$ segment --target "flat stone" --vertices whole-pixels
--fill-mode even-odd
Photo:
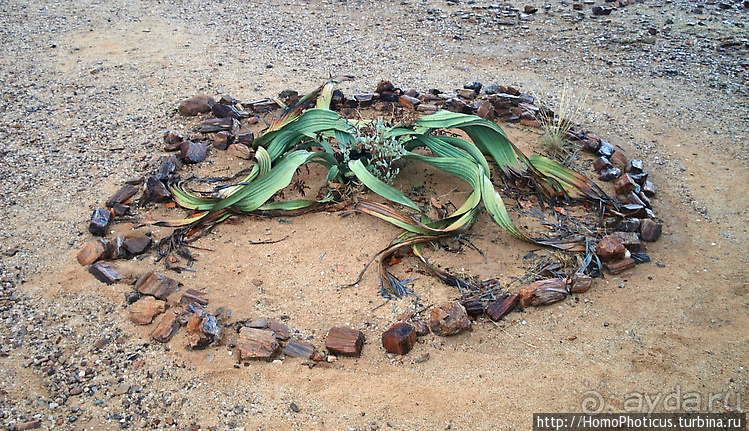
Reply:
[[[486,314],[494,321],[498,321],[511,312],[517,307],[520,297],[516,294],[508,294],[490,303],[486,310]]]
[[[309,359],[313,357],[315,350],[314,346],[311,344],[296,340],[291,340],[286,346],[283,351],[283,354],[290,357],[303,358]]]
[[[131,184],[124,184],[120,189],[107,199],[106,206],[111,208],[116,204],[121,204],[125,202],[134,196],[137,192],[138,188]]]
[[[90,273],[98,280],[109,285],[117,283],[128,277],[120,271],[119,268],[111,264],[103,263],[100,262],[89,265],[88,272]]]
[[[176,291],[179,285],[178,281],[159,274],[149,269],[140,275],[135,285],[136,290],[145,295],[150,295],[159,299],[164,299],[172,293]]]
[[[124,239],[122,246],[132,255],[139,255],[143,253],[151,246],[152,240],[150,236],[144,235],[141,235],[133,237]]]
[[[652,242],[656,241],[660,236],[662,232],[662,225],[650,219],[643,219],[641,225],[640,231],[640,235],[643,241]]]
[[[131,314],[130,318],[133,323],[140,325],[145,325],[150,324],[155,316],[162,313],[166,310],[166,302],[150,296],[144,296],[133,304],[131,307]]]

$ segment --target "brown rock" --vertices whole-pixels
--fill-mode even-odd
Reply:
[[[203,162],[207,156],[207,146],[203,142],[185,141],[181,143],[180,152],[180,158],[186,163],[191,164],[195,164]]]
[[[235,143],[228,147],[227,151],[230,156],[238,158],[247,160],[251,159],[253,154],[249,147],[243,144]]]
[[[133,323],[140,325],[145,325],[150,324],[155,316],[162,313],[166,310],[166,301],[158,300],[150,296],[144,296],[133,304],[131,307],[131,314],[130,318]]]
[[[17,431],[23,431],[40,428],[39,427],[41,426],[41,421],[38,420],[32,421],[18,423],[15,427],[12,427],[8,429],[13,429]]]
[[[383,346],[388,352],[400,355],[405,355],[411,350],[416,342],[417,335],[413,327],[405,322],[399,322],[386,331],[382,335],[382,340]]]
[[[487,120],[492,121],[494,117],[495,113],[494,112],[494,108],[492,104],[489,100],[485,100],[481,104],[477,110],[476,115]]]
[[[466,310],[467,314],[472,317],[477,317],[483,315],[485,310],[485,307],[482,301],[478,300],[469,300],[461,302],[461,304]]]
[[[635,262],[633,258],[627,258],[607,263],[606,266],[609,271],[612,275],[618,274],[622,272],[635,266]]]
[[[146,181],[145,190],[143,196],[144,202],[155,202],[157,203],[170,201],[172,198],[171,194],[162,181],[161,181],[155,176],[149,176]]]
[[[150,246],[152,241],[150,236],[144,235],[124,239],[122,246],[132,255],[139,255],[146,251]]]
[[[179,283],[178,281],[156,273],[152,270],[148,270],[141,274],[136,282],[135,287],[141,294],[153,296],[160,299],[164,299],[169,295],[177,290]]]
[[[313,357],[315,350],[314,346],[311,344],[296,340],[291,340],[286,346],[283,350],[283,354],[290,357],[303,358],[309,359]]]
[[[246,327],[242,327],[240,331],[240,337],[237,343],[239,360],[242,361],[253,359],[263,359],[269,361],[280,353],[280,345],[272,331]]]
[[[473,99],[477,96],[475,90],[471,89],[462,89],[458,91],[458,96],[464,99]]]
[[[662,226],[661,224],[649,219],[643,219],[641,225],[640,231],[640,235],[643,241],[652,242],[656,241],[660,236],[662,232]]]
[[[456,335],[466,330],[471,330],[472,326],[471,322],[464,307],[458,302],[450,302],[450,303],[437,307],[432,308],[430,314],[430,329],[436,334],[444,336]]]
[[[623,152],[617,150],[613,153],[609,159],[614,166],[624,170],[627,166],[628,161],[626,157],[623,153]]]
[[[520,124],[524,125],[524,126],[536,128],[541,128],[541,124],[538,120],[521,118],[520,120]]]
[[[111,264],[103,263],[94,263],[88,267],[88,272],[90,273],[98,280],[109,285],[120,282],[128,277],[120,271],[119,268]]]
[[[405,95],[400,96],[398,100],[398,103],[402,106],[409,109],[416,109],[416,107],[420,104],[420,100],[418,98],[407,95],[403,94]]]
[[[519,293],[520,305],[523,309],[529,306],[535,306],[546,305],[563,300],[567,295],[566,284],[565,280],[559,279],[547,279],[534,282],[524,288]]]
[[[112,207],[116,204],[121,204],[125,202],[131,198],[137,193],[138,189],[134,185],[126,184],[120,188],[120,189],[107,199],[106,204],[107,207]]]
[[[103,258],[107,250],[106,242],[102,239],[98,239],[87,243],[82,247],[77,256],[78,262],[82,265],[86,265],[91,264]]]
[[[619,231],[626,232],[638,232],[641,224],[641,220],[636,218],[629,218],[621,221],[617,228]]]
[[[427,114],[433,113],[438,111],[439,109],[440,108],[436,105],[428,104],[421,104],[417,106],[417,111],[420,112]]]
[[[224,131],[220,131],[211,135],[212,142],[215,149],[222,150],[227,150],[228,146],[232,144],[234,140],[234,136],[229,133],[230,132]]]
[[[181,102],[178,109],[179,113],[184,116],[194,116],[203,113],[210,112],[212,107],[216,102],[213,98],[207,95],[197,95]]]
[[[236,140],[237,143],[243,144],[249,147],[251,147],[254,142],[255,137],[253,133],[251,132],[244,132],[246,133],[241,133],[237,135]]]
[[[581,274],[577,274],[573,276],[572,283],[570,290],[573,293],[582,293],[587,292],[593,283],[593,278],[589,276]]]
[[[192,303],[197,303],[199,306],[204,307],[210,302],[202,296],[206,293],[190,288],[181,295],[180,302],[182,304],[188,305]]]
[[[173,336],[181,326],[179,317],[180,313],[175,310],[172,310],[165,314],[157,326],[151,334],[151,337],[157,341],[164,343],[170,341]]]
[[[332,353],[338,355],[360,357],[365,340],[364,334],[360,331],[351,328],[341,327],[334,327],[329,330],[325,345],[327,350]]]
[[[593,167],[596,172],[600,172],[607,169],[611,169],[613,166],[609,159],[603,156],[601,156],[594,161],[593,166]]]
[[[508,294],[492,302],[486,309],[486,313],[493,321],[497,321],[514,310],[517,306],[519,302],[519,295],[515,294]]]
[[[382,80],[378,85],[376,88],[375,92],[379,93],[388,92],[394,92],[396,89],[392,83],[390,81]]]
[[[623,258],[626,252],[626,249],[619,238],[613,235],[608,235],[603,237],[596,247],[596,254],[602,261],[611,261]]]
[[[166,131],[164,135],[164,141],[167,146],[170,146],[180,144],[184,140],[183,135],[176,131]]]
[[[272,332],[273,330],[274,335],[277,339],[281,341],[285,341],[289,339],[289,330],[288,326],[280,322],[270,321],[268,327]]]
[[[627,195],[636,189],[637,185],[632,177],[628,174],[624,174],[614,182],[616,193],[623,195]]]

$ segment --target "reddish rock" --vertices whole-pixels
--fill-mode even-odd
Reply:
[[[82,247],[77,256],[78,262],[82,265],[86,265],[91,264],[103,258],[107,251],[106,242],[102,239],[87,242],[83,247]]]
[[[156,273],[152,270],[148,270],[141,274],[136,282],[135,287],[141,294],[153,296],[160,299],[164,299],[178,289],[179,282],[175,280]]]
[[[662,232],[662,225],[650,219],[643,219],[641,225],[640,231],[640,235],[643,241],[652,242],[656,241],[660,236]]]
[[[234,136],[226,131],[221,131],[213,134],[211,136],[212,143],[214,148],[220,150],[227,150],[228,146],[232,144],[234,140]]]
[[[405,95],[400,96],[398,100],[398,103],[402,106],[409,109],[414,109],[420,104],[420,100],[418,98],[407,95],[403,94]]]
[[[152,240],[150,236],[145,235],[142,235],[129,238],[125,238],[122,243],[122,247],[129,253],[132,255],[139,255],[143,253],[150,247]]]
[[[151,337],[156,340],[163,343],[170,341],[173,336],[181,326],[179,317],[180,313],[175,310],[172,310],[165,314],[157,326],[151,334]]]
[[[613,235],[608,235],[603,237],[596,247],[596,255],[603,261],[611,261],[623,258],[626,252],[626,249],[619,238]]]
[[[343,327],[336,327],[331,328],[326,339],[326,349],[332,353],[338,355],[351,356],[360,357],[365,340],[364,334],[360,331],[354,329]]]
[[[210,112],[212,107],[216,102],[211,96],[205,95],[197,95],[181,102],[178,109],[179,113],[184,116],[194,116],[203,113]]]
[[[520,299],[517,294],[508,294],[490,303],[486,310],[486,314],[494,321],[498,321],[506,315],[513,311],[517,306]]]
[[[627,195],[636,189],[637,185],[632,177],[628,174],[624,174],[614,182],[615,189],[617,194]]]
[[[537,306],[546,305],[563,300],[567,296],[566,281],[561,279],[547,279],[534,282],[524,288],[518,293],[520,300],[519,304],[522,308],[526,308],[530,306]]]
[[[242,327],[240,331],[240,336],[237,342],[238,355],[240,361],[259,359],[270,361],[281,352],[280,345],[272,331],[247,327]]]
[[[606,267],[613,276],[620,273],[635,266],[635,262],[633,258],[627,258],[611,262],[605,264]]]
[[[613,166],[609,159],[603,156],[601,156],[594,161],[593,166],[593,167],[596,172],[600,172],[607,169],[611,169]]]
[[[450,303],[437,307],[432,308],[430,314],[430,321],[429,325],[432,331],[436,334],[444,336],[456,335],[466,330],[472,330],[472,324],[464,307],[458,302],[450,302]]]
[[[390,328],[382,334],[382,340],[383,346],[388,352],[400,355],[405,355],[411,350],[416,342],[417,334],[413,327],[407,323],[403,322],[399,322]]]
[[[166,310],[166,301],[158,300],[150,296],[144,296],[133,304],[131,307],[131,314],[130,318],[133,323],[140,325],[145,325],[150,324],[155,316],[162,313]]]
[[[98,262],[90,265],[89,264],[88,271],[90,273],[98,280],[109,285],[117,283],[128,278],[128,275],[123,274],[117,266],[111,264]]]
[[[593,278],[589,276],[580,274],[577,274],[573,276],[570,292],[575,293],[582,293],[587,292],[593,283]]]
[[[642,244],[638,235],[636,232],[623,232],[615,232],[611,235],[613,235],[620,239],[625,248],[631,252],[634,253],[640,252]]]
[[[609,159],[614,166],[619,168],[623,170],[627,167],[628,160],[627,159],[623,152],[617,150],[614,153]]]
[[[418,337],[419,336],[424,336],[429,334],[430,332],[429,328],[425,322],[417,317],[411,318],[411,325],[414,329]]]

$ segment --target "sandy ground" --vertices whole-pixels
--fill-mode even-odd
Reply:
[[[530,429],[532,412],[667,411],[676,399],[680,410],[744,411],[749,407],[747,366],[749,322],[746,186],[749,131],[747,9],[679,1],[629,4],[606,17],[593,17],[588,3],[580,16],[569,4],[556,2],[512,26],[498,25],[481,9],[464,18],[462,12],[487,3],[337,1],[333,2],[134,2],[118,5],[85,0],[77,2],[6,2],[1,5],[0,202],[2,250],[19,249],[0,256],[3,275],[0,421],[9,428],[35,421],[49,429],[185,428],[218,429]],[[632,157],[642,158],[659,191],[653,208],[664,223],[663,237],[648,249],[653,262],[617,276],[608,275],[586,293],[551,306],[514,313],[502,325],[480,318],[472,332],[452,337],[425,336],[406,357],[386,354],[378,337],[411,304],[408,299],[382,305],[373,271],[354,289],[337,288],[354,278],[366,260],[398,232],[363,215],[310,214],[285,222],[249,218],[220,228],[200,241],[194,271],[171,275],[186,285],[207,292],[211,308],[231,307],[234,320],[257,318],[283,319],[295,335],[322,347],[329,327],[347,325],[363,331],[368,339],[361,359],[341,358],[329,369],[309,368],[296,359],[238,367],[229,342],[201,351],[188,351],[183,332],[166,345],[150,341],[151,328],[132,325],[123,295],[130,286],[100,284],[74,261],[78,248],[91,238],[86,229],[89,214],[125,181],[148,171],[160,153],[165,129],[187,130],[194,123],[175,114],[179,100],[201,93],[249,99],[274,96],[288,87],[305,93],[339,72],[358,77],[341,87],[347,94],[372,91],[381,78],[404,88],[453,90],[470,81],[514,86],[554,98],[565,79],[588,96],[581,122]],[[483,218],[473,229],[487,260],[470,251],[457,255],[433,252],[445,264],[504,281],[523,272],[523,255],[535,248],[512,239]],[[424,275],[415,288],[435,304],[455,297],[457,292]],[[538,135],[510,125],[502,126],[529,153],[537,147]],[[460,184],[429,183],[438,196]],[[149,258],[124,264],[138,270],[156,264]],[[272,246],[250,242],[290,237]],[[97,350],[93,344],[106,337],[113,340]],[[414,268],[417,262],[406,259],[400,266]]]

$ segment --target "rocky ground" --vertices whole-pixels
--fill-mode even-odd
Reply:
[[[582,412],[598,401],[602,411],[622,411],[635,395],[697,394],[701,411],[745,411],[749,406],[747,291],[747,162],[749,135],[749,10],[745,2],[649,1],[624,5],[556,2],[545,4],[442,1],[204,2],[157,3],[137,1],[119,5],[84,0],[77,2],[6,2],[0,6],[0,116],[0,215],[7,221],[0,226],[2,293],[0,300],[0,422],[9,429],[211,428],[216,429],[529,429],[532,412]],[[660,189],[653,208],[664,221],[664,236],[648,250],[654,263],[600,281],[590,292],[552,307],[531,309],[499,326],[482,320],[471,333],[448,338],[429,335],[406,357],[389,355],[379,346],[379,336],[409,304],[402,301],[381,308],[373,273],[355,290],[338,291],[335,287],[353,278],[366,254],[375,252],[396,233],[360,215],[344,218],[312,213],[289,224],[254,220],[220,228],[201,245],[215,251],[200,253],[195,273],[183,273],[178,280],[207,291],[212,305],[229,307],[241,318],[284,318],[295,333],[322,346],[326,330],[339,323],[362,329],[368,340],[361,359],[340,358],[329,369],[310,368],[293,359],[238,367],[228,344],[192,352],[180,336],[165,345],[150,340],[149,329],[130,324],[123,294],[129,287],[103,286],[74,261],[78,248],[90,238],[86,230],[89,214],[126,180],[144,174],[161,152],[164,129],[188,128],[191,123],[175,114],[179,100],[201,93],[252,98],[272,97],[288,87],[306,92],[340,72],[358,77],[340,88],[349,94],[370,91],[384,78],[403,88],[455,90],[470,81],[516,86],[554,101],[566,80],[587,97],[580,122],[627,153],[643,159]],[[482,221],[476,228],[492,261],[462,256],[486,275],[506,277],[519,268],[528,246],[503,238],[491,249],[496,229]],[[287,236],[293,237],[271,248],[249,246],[248,241]],[[446,299],[455,293],[431,280],[434,299]],[[508,133],[517,140],[539,137],[509,124]],[[593,6],[613,7],[611,15],[594,16]],[[533,14],[522,13],[527,5],[539,9]]]

